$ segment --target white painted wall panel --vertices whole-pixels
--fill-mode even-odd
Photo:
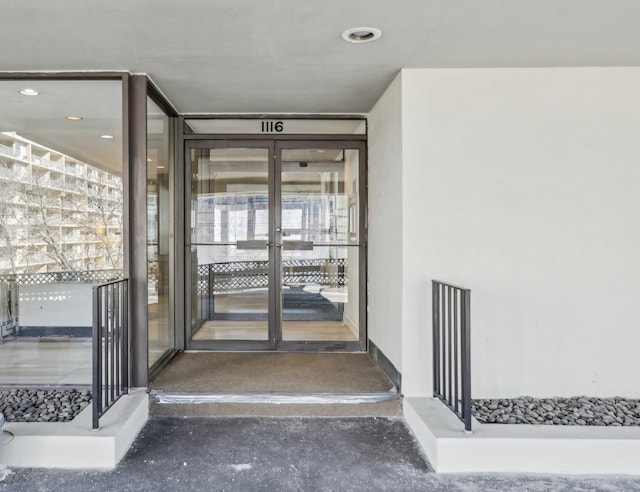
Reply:
[[[398,76],[372,110],[369,116],[368,179],[368,223],[369,227],[368,270],[368,336],[383,352],[398,370],[402,370],[402,229],[402,137],[401,114],[401,78]]]
[[[403,247],[403,376],[407,395],[431,393],[430,281],[434,278],[472,288],[473,397],[504,397],[522,395],[638,395],[640,328],[640,137],[640,68],[569,68],[565,69],[494,69],[406,70],[402,72],[402,147]],[[371,215],[377,228],[394,227],[397,216],[376,217],[375,200]],[[394,208],[398,195],[389,195],[386,203]],[[400,153],[388,143],[380,143],[392,153]],[[378,328],[378,320],[372,315],[370,326]],[[375,183],[392,177],[376,175]],[[379,135],[370,135],[373,148]]]

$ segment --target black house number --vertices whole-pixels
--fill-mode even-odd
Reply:
[[[264,133],[275,133],[273,132],[279,133],[284,130],[284,121],[261,121],[261,132]]]

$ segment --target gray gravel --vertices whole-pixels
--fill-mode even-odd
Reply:
[[[65,422],[70,421],[82,411],[91,401],[91,396],[89,390],[63,389],[5,389],[0,391],[0,413],[4,414],[6,422]]]
[[[565,398],[560,397],[546,398],[535,398],[526,396],[512,399],[479,399],[473,400],[472,409],[473,416],[482,423],[558,425],[599,426],[640,426],[640,400],[617,397],[607,398],[598,398],[585,396]]]

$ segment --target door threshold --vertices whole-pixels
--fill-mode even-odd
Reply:
[[[239,392],[235,393],[199,392],[168,392],[160,390],[150,390],[150,396],[159,404],[194,404],[217,403],[245,403],[254,404],[259,403],[282,404],[348,404],[377,403],[396,399],[400,397],[398,389],[394,387],[385,392],[362,392],[340,393],[321,392],[311,393],[276,392]]]

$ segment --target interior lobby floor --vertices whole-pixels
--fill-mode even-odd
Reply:
[[[298,341],[357,341],[357,338],[344,322],[338,321],[284,321],[282,324],[283,340]],[[219,321],[206,321],[196,332],[193,337],[194,340],[268,340],[268,328],[267,321],[235,321],[221,320]]]
[[[392,385],[379,368],[374,364],[366,353],[306,353],[284,352],[198,352],[178,354],[158,376],[152,384],[152,388],[166,391],[195,392],[306,392],[382,392],[390,390]]]
[[[0,384],[23,385],[90,385],[92,372],[91,357],[92,342],[90,338],[74,339],[63,339],[29,338],[5,341],[0,346]]]

